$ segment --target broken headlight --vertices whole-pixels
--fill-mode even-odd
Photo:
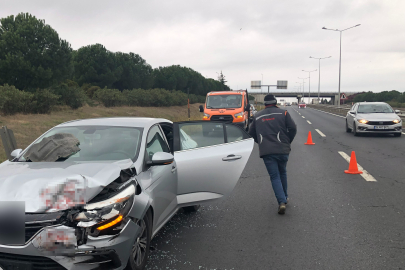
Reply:
[[[105,200],[88,204],[84,207],[83,211],[75,215],[74,220],[80,222],[76,225],[79,227],[87,228],[88,234],[92,236],[96,236],[108,234],[116,234],[122,229],[123,223],[131,208],[133,203],[136,189],[135,186],[131,184],[120,192]]]

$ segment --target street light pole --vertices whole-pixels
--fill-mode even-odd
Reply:
[[[338,107],[340,107],[340,96],[341,78],[341,48],[342,32],[350,29],[361,25],[362,24],[358,24],[356,25],[342,30],[336,29],[329,29],[325,27],[321,28],[324,30],[339,31],[340,33],[340,47],[339,64],[339,82],[338,95],[339,95],[338,99],[339,99],[338,103]]]
[[[303,101],[305,96],[305,91],[304,84],[305,84],[304,80],[309,78],[299,78],[298,76],[298,78],[303,80],[302,85],[303,83]]]
[[[310,73],[312,72],[314,72],[318,70],[308,71],[303,70],[301,71],[308,72],[309,74],[309,93],[308,100],[308,104],[310,104]]]
[[[318,105],[320,102],[320,74],[321,70],[320,65],[320,60],[322,59],[326,59],[331,57],[332,56],[320,58],[317,58],[310,56],[310,58],[317,59],[319,60],[319,69],[318,84]]]

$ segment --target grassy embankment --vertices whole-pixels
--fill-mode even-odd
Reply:
[[[50,114],[19,114],[8,116],[0,116],[0,126],[6,126],[14,132],[18,147],[23,149],[42,134],[51,128],[61,123],[72,120],[89,118],[110,117],[142,117],[165,118],[172,121],[188,121],[187,106],[159,107],[114,107],[110,108],[100,107],[92,107],[86,106],[75,110],[65,107],[59,108],[59,111],[54,111]],[[198,107],[201,104],[190,104],[191,120],[202,120],[202,113],[200,113]],[[7,158],[1,140],[0,141],[0,162],[4,162]]]

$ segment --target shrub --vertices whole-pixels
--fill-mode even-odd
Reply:
[[[117,89],[110,89],[104,88],[96,91],[94,94],[95,99],[99,100],[105,107],[112,107],[124,105],[124,96],[122,92]]]
[[[33,98],[30,107],[30,111],[33,113],[39,113],[41,114],[50,113],[53,107],[58,104],[58,99],[59,101],[60,96],[54,94],[48,89],[39,89],[34,93]]]
[[[6,84],[4,86],[0,86],[0,110],[5,114],[9,115],[17,113],[26,113],[30,112],[30,108],[32,97],[33,99],[33,94],[28,92],[21,91],[14,87]]]
[[[68,82],[63,83],[51,88],[51,91],[55,94],[61,97],[59,99],[59,104],[62,105],[66,105],[72,108],[72,109],[76,109],[83,106],[85,102],[86,98],[84,91],[76,84],[75,83],[71,81],[66,81]]]
[[[170,91],[163,89],[159,89],[155,89],[145,90],[141,89],[125,90],[123,92],[123,97],[124,95],[126,105],[133,106],[140,106],[144,107],[151,106],[159,107],[170,106],[176,106],[187,105],[187,94],[180,91]]]

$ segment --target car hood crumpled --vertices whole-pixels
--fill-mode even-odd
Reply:
[[[130,168],[132,162],[129,160],[124,162],[108,163],[102,162],[98,163],[44,162],[12,162],[6,161],[0,165],[0,201],[25,201],[25,212],[30,213],[37,213],[42,212],[45,208],[45,204],[40,196],[40,192],[45,188],[51,185],[62,184],[68,179],[81,179],[86,178],[87,185],[85,193],[85,203],[93,198],[107,185],[119,177],[122,169]]]

